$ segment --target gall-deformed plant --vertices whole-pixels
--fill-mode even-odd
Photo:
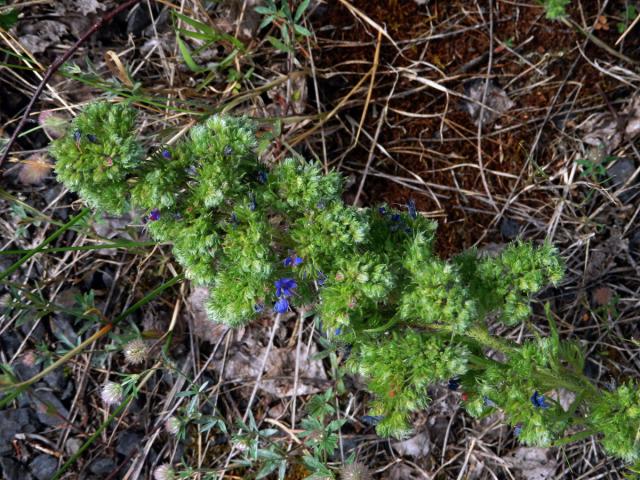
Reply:
[[[444,261],[433,253],[436,223],[418,214],[412,201],[401,211],[384,205],[374,208],[355,208],[342,202],[343,180],[337,172],[324,173],[320,165],[291,157],[268,169],[256,156],[256,127],[250,119],[215,115],[191,129],[187,137],[176,144],[144,149],[136,133],[136,111],[128,105],[99,102],[88,106],[70,125],[66,135],[52,143],[58,178],[95,208],[116,215],[132,208],[143,212],[149,232],[158,241],[172,243],[175,256],[192,282],[211,288],[207,308],[212,321],[238,326],[270,312],[281,314],[298,307],[314,305],[331,339],[352,346],[348,366],[365,376],[374,398],[371,409],[380,435],[402,436],[411,430],[411,413],[428,405],[428,386],[441,383],[461,392],[466,411],[478,417],[501,409],[520,441],[528,445],[549,446],[596,434],[607,452],[632,463],[640,459],[640,400],[636,381],[629,381],[613,391],[601,391],[583,375],[584,355],[578,343],[560,340],[550,316],[552,335],[518,344],[490,334],[485,321],[490,314],[507,326],[516,326],[530,317],[530,297],[549,284],[557,285],[563,277],[563,266],[553,246],[516,242],[496,256],[482,256],[474,249]],[[567,409],[558,401],[560,391],[571,391],[573,400]]]

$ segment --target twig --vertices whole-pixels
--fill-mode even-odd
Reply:
[[[70,48],[49,67],[24,111],[23,115],[5,147],[4,151],[0,159],[0,167],[6,159],[12,146],[23,127],[35,103],[39,97],[48,81],[52,76],[75,52],[89,37],[97,31],[105,24],[110,21],[121,12],[140,2],[140,0],[128,0],[105,15],[82,35]]]

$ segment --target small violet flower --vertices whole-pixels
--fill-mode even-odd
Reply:
[[[284,266],[288,267],[292,266],[293,267],[297,266],[303,263],[303,259],[302,258],[297,256],[297,254],[293,253],[293,254],[286,258],[283,262]]]
[[[458,378],[450,378],[448,382],[448,388],[453,391],[459,390],[458,389],[460,385],[459,380]]]
[[[275,302],[274,309],[275,312],[281,314],[286,312],[289,308],[289,303],[286,297],[281,297]]]
[[[380,215],[385,216],[387,213],[386,207],[382,206],[378,208],[378,211]]]
[[[365,415],[360,418],[361,421],[365,424],[371,426],[375,426],[379,424],[384,418],[384,416],[375,416]]]
[[[264,171],[259,171],[257,175],[258,182],[262,184],[265,184],[267,181],[267,173]]]
[[[171,159],[172,156],[170,151],[168,149],[164,148],[163,150],[162,148],[161,155],[166,159]]]
[[[522,429],[522,425],[519,424],[514,427],[514,434],[516,437],[520,436]]]
[[[97,137],[95,135],[91,134],[87,134],[86,136],[88,140],[92,143],[97,143]]]
[[[411,198],[407,201],[407,207],[409,215],[412,219],[416,219],[417,217],[417,213],[415,201]]]
[[[531,397],[530,399],[535,408],[539,408],[546,409],[550,407],[550,405],[546,402],[543,394],[539,394],[536,390]]]
[[[160,210],[157,208],[153,208],[149,214],[149,220],[154,221],[158,221],[160,218]]]
[[[264,309],[264,304],[260,303],[256,303],[254,306],[254,312],[257,313],[261,313]]]
[[[74,140],[76,143],[77,145],[81,140],[81,135],[82,135],[80,130],[76,130],[73,132],[73,136]]]
[[[497,406],[498,405],[487,396],[485,395],[483,398],[484,405],[492,408]]]
[[[317,282],[318,286],[323,286],[327,278],[325,274],[321,271],[318,271]]]
[[[278,298],[291,296],[293,294],[293,290],[298,286],[295,280],[291,278],[280,278],[282,279],[276,280],[274,284],[276,288],[276,295]]]
[[[339,327],[340,328],[336,328],[334,333],[337,337],[338,336],[342,333],[342,329]]]

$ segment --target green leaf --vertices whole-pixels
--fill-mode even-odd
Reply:
[[[295,31],[299,34],[305,36],[311,36],[311,32],[308,29],[301,25],[297,24],[295,24],[294,27]]]
[[[272,36],[267,36],[267,40],[271,43],[272,46],[281,51],[285,53],[292,53],[293,51],[291,48],[278,39]]]
[[[299,5],[296,10],[294,17],[294,22],[298,22],[302,17],[305,11],[308,7],[309,6],[310,0],[303,0]]]
[[[268,7],[257,6],[253,10],[262,15],[272,15],[276,13],[276,11]]]
[[[177,43],[182,56],[185,62],[189,69],[196,73],[199,73],[206,69],[203,68],[197,65],[192,56],[186,44],[181,40],[180,36],[176,36]]]
[[[16,24],[18,20],[19,13],[17,9],[14,9],[4,14],[0,14],[0,27],[5,30],[8,30]]]

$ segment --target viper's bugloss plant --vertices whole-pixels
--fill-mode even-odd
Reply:
[[[476,417],[501,409],[522,443],[548,447],[568,435],[600,434],[606,451],[628,461],[640,460],[640,399],[636,383],[627,383],[614,392],[601,392],[583,375],[584,357],[577,343],[560,340],[552,322],[552,335],[518,344],[490,334],[485,321],[490,314],[507,326],[517,326],[531,315],[530,297],[547,285],[560,283],[564,268],[555,249],[548,244],[537,247],[525,242],[514,243],[496,256],[483,256],[473,249],[446,261],[435,256],[433,249],[436,224],[418,214],[412,201],[402,211],[383,205],[373,209],[348,206],[342,200],[342,177],[333,171],[325,175],[319,165],[291,157],[268,169],[256,156],[256,127],[250,119],[215,116],[192,128],[187,137],[174,145],[155,146],[145,153],[135,132],[135,110],[128,105],[102,102],[91,105],[72,122],[65,135],[52,144],[59,179],[95,208],[115,214],[134,207],[142,212],[151,235],[158,241],[172,243],[175,256],[192,282],[211,288],[207,308],[211,320],[238,327],[270,311],[281,314],[297,307],[314,305],[324,327],[337,342],[352,345],[348,366],[366,377],[374,397],[371,408],[380,434],[400,436],[410,430],[412,413],[428,405],[428,386],[439,383],[459,392],[468,412]],[[573,392],[575,400],[565,411],[558,399],[561,391]]]

